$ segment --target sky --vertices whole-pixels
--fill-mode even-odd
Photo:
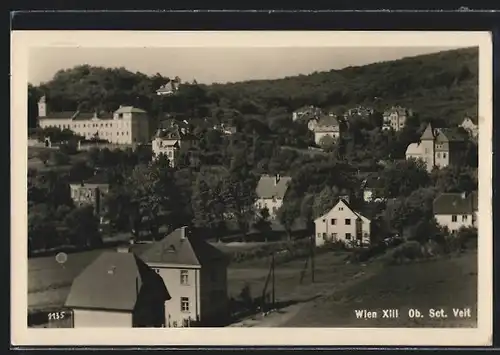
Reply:
[[[35,85],[51,80],[53,76],[58,70],[71,68],[77,65],[88,64],[93,66],[116,67],[124,67],[133,72],[140,72],[150,75],[158,73],[169,78],[179,76],[183,82],[196,79],[198,83],[210,84],[215,82],[220,83],[259,79],[274,79],[302,74],[306,75],[318,71],[323,71],[367,64],[453,49],[448,47],[340,47],[296,48],[292,47],[272,48],[251,48],[247,47],[235,48],[216,48],[212,47],[196,48],[157,48],[80,48],[43,47],[31,49],[29,60],[29,82]]]

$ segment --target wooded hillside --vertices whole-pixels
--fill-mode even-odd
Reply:
[[[169,80],[160,74],[149,76],[142,73],[134,73],[122,68],[113,69],[84,65],[59,71],[52,80],[37,87],[29,86],[29,127],[35,126],[36,102],[43,93],[48,97],[52,111],[69,111],[78,109],[112,111],[120,105],[134,105],[149,111],[154,118],[161,112],[175,112],[195,118],[201,116],[216,116],[218,108],[235,109],[244,115],[267,115],[272,108],[290,112],[304,105],[315,105],[341,112],[345,109],[358,105],[371,106],[380,112],[392,104],[414,109],[422,120],[443,120],[454,126],[466,115],[477,115],[478,75],[478,48],[466,48],[362,66],[296,76],[275,80],[258,80],[234,83],[208,85],[186,84],[182,93],[170,98],[159,98],[154,91]]]

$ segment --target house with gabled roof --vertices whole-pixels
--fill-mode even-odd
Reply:
[[[45,96],[42,96],[38,103],[38,115],[37,120],[39,127],[43,128],[54,127],[62,130],[67,129],[72,131],[77,135],[81,136],[88,140],[93,139],[100,139],[105,140],[111,143],[122,144],[148,143],[150,138],[149,129],[149,117],[146,111],[132,106],[120,106],[114,113],[100,112],[83,112],[79,110],[64,112],[53,112],[48,109],[49,107]]]
[[[322,114],[322,109],[317,107],[313,105],[307,105],[302,107],[292,112],[292,119],[293,121],[300,120],[304,120],[309,121],[310,119],[317,118]]]
[[[169,96],[174,94],[178,91],[180,86],[180,82],[181,82],[179,77],[174,78],[176,79],[172,79],[168,82],[156,90],[156,94],[160,96]]]
[[[342,242],[348,247],[366,247],[370,245],[371,239],[371,220],[360,212],[355,210],[351,205],[348,197],[340,197],[329,211],[315,219],[315,245],[319,247],[329,243]]]
[[[314,128],[314,135],[315,143],[319,145],[322,141],[325,136],[331,136],[336,142],[340,137],[341,133],[339,120],[337,118],[333,113],[328,115],[324,115],[320,117],[316,124]]]
[[[145,262],[159,274],[168,288],[171,298],[165,303],[165,323],[167,327],[184,327],[198,325],[215,325],[225,321],[228,314],[227,276],[228,258],[224,253],[204,240],[199,236],[193,235],[189,227],[183,227],[175,230],[161,240],[153,244],[139,255]]]
[[[99,256],[74,279],[64,306],[72,311],[73,317],[73,328],[83,328],[110,327],[114,328],[123,327],[129,328],[136,327],[163,327],[165,322],[165,304],[171,297],[167,288],[161,277],[133,253],[125,252],[110,252],[106,251]]]
[[[458,165],[463,163],[464,154],[466,149],[467,136],[457,128],[433,128],[430,122],[420,137],[420,142],[411,144],[407,147],[406,154],[406,159],[421,159],[425,164],[429,172],[436,167],[445,167],[451,165]]]
[[[478,122],[477,117],[465,117],[461,124],[458,126],[460,127],[467,131],[471,138],[476,139],[477,139],[479,132]]]
[[[259,211],[267,207],[271,219],[275,219],[277,217],[277,213],[282,204],[292,178],[287,176],[282,176],[279,174],[272,176],[266,174],[261,176],[257,184],[256,191],[257,199],[255,203],[255,208]]]
[[[167,156],[172,167],[174,167],[181,148],[189,149],[197,146],[198,140],[194,135],[190,133],[188,124],[182,121],[178,122],[174,120],[164,121],[157,131],[152,141],[152,150],[153,154],[152,159],[154,160],[158,159],[161,155]]]
[[[453,233],[462,227],[477,227],[478,199],[478,195],[477,190],[469,193],[465,192],[457,193],[441,193],[433,202],[433,213],[438,224],[446,227]]]

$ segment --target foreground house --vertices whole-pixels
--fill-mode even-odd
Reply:
[[[421,136],[419,143],[413,143],[408,146],[406,152],[406,159],[418,159],[423,160],[429,172],[435,167],[445,167],[451,165],[458,165],[463,163],[463,159],[466,147],[467,137],[457,129],[449,128],[443,128],[433,129],[432,125],[429,123]]]
[[[92,113],[78,111],[70,112],[50,112],[46,100],[45,95],[39,100],[38,107],[38,125],[42,128],[54,127],[62,130],[68,129],[88,140],[95,138],[105,140],[111,143],[120,144],[149,143],[149,119],[148,114],[144,110],[130,106],[120,106],[113,114],[92,112]]]
[[[407,118],[412,115],[412,111],[399,106],[394,106],[387,110],[383,114],[383,123],[382,130],[390,130],[399,131],[403,129],[406,124]]]
[[[198,325],[216,325],[225,321],[228,313],[227,278],[228,259],[221,251],[198,237],[192,235],[186,226],[173,231],[163,239],[153,244],[141,254],[141,258],[158,273],[167,285],[171,298],[165,303],[165,316],[164,321],[167,327],[186,327]]]
[[[72,199],[76,206],[92,205],[96,213],[100,214],[104,209],[103,199],[109,193],[109,183],[107,177],[102,174],[97,174],[80,183],[70,183],[70,194]]]
[[[314,135],[315,143],[319,145],[321,142],[323,137],[328,136],[332,137],[336,142],[340,137],[340,124],[336,116],[332,115],[324,115],[318,120],[316,125],[314,128]]]
[[[354,210],[350,205],[347,198],[340,198],[328,212],[318,218],[314,221],[315,227],[315,245],[318,247],[327,243],[342,242],[349,246],[365,247],[370,245],[371,231],[371,220]]]
[[[256,199],[255,206],[257,210],[261,210],[267,207],[271,219],[276,218],[278,210],[282,206],[284,197],[292,177],[283,176],[275,175],[277,176],[262,175],[259,180],[256,189],[257,201]]]
[[[176,159],[179,155],[181,148],[189,149],[197,146],[197,141],[196,137],[189,133],[188,129],[182,124],[171,121],[169,126],[164,126],[159,128],[152,142],[153,160],[158,159],[162,155],[166,155],[168,158],[172,167],[175,166]]]
[[[165,302],[170,299],[169,293],[162,279],[158,275],[133,253],[123,252],[104,252],[74,279],[65,306],[73,311],[74,328],[93,327],[123,327],[127,328],[136,327],[163,327],[165,320]]]
[[[472,139],[477,139],[479,132],[478,123],[477,118],[467,117],[465,117],[461,124],[458,126],[466,130]]]
[[[477,227],[478,199],[477,191],[470,193],[442,193],[433,201],[433,212],[436,220],[439,225],[446,227],[453,233],[462,227]]]

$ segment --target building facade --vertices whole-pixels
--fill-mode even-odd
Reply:
[[[70,184],[70,194],[73,201],[77,206],[92,205],[97,214],[101,214],[104,210],[104,205],[103,201],[105,197],[109,192],[109,184],[106,178],[102,175],[95,175],[92,177],[82,182]]]
[[[406,109],[399,106],[394,106],[387,110],[383,114],[383,121],[382,130],[390,130],[399,131],[403,129],[406,124],[407,118],[411,116],[412,114],[411,110]]]
[[[276,219],[278,210],[282,206],[284,197],[291,181],[291,177],[276,175],[277,176],[263,175],[259,179],[256,190],[257,199],[255,203],[255,208],[259,211],[267,207],[271,219]]]
[[[439,225],[447,227],[452,234],[462,227],[477,227],[478,201],[478,196],[477,191],[470,193],[463,192],[461,193],[441,193],[433,202],[433,212],[436,220]]]
[[[198,145],[198,140],[189,131],[186,125],[169,121],[168,126],[164,125],[159,128],[152,142],[153,161],[157,159],[162,155],[165,155],[169,160],[171,166],[174,167],[182,148],[188,150],[192,148],[196,148]]]
[[[113,113],[89,113],[77,111],[73,112],[49,112],[45,96],[43,96],[38,103],[38,125],[42,128],[54,127],[62,130],[67,129],[88,140],[95,138],[107,141],[111,143],[120,144],[149,143],[149,116],[144,110],[130,106],[121,106]]]
[[[324,244],[338,242],[342,242],[349,246],[365,247],[370,245],[371,231],[371,220],[364,216],[360,213],[353,210],[349,203],[346,199],[341,198],[329,211],[315,220],[315,243],[317,247],[323,246]]]
[[[69,293],[65,303],[65,307],[72,310],[73,322],[73,328],[90,328],[104,327],[121,328],[144,327],[163,327],[165,319],[164,314],[165,310],[164,306],[170,295],[163,281],[158,275],[133,253],[125,252],[104,252],[96,259],[74,279]]]
[[[451,165],[458,165],[462,164],[466,147],[467,137],[456,129],[447,128],[433,129],[431,124],[429,123],[421,136],[419,143],[413,143],[409,145],[406,151],[406,160],[411,158],[422,160],[425,164],[429,172],[436,168],[445,167]]]
[[[162,240],[155,243],[140,255],[142,259],[162,277],[172,298],[165,303],[165,323],[167,327],[186,327],[198,325],[215,325],[225,322],[229,314],[227,288],[227,270],[228,260],[222,252],[205,241],[192,235],[187,227],[182,227],[172,232]]]
[[[340,124],[337,118],[333,115],[322,116],[317,122],[314,128],[314,138],[317,145],[321,144],[322,140],[325,136],[329,136],[336,141],[340,138],[341,133]]]

